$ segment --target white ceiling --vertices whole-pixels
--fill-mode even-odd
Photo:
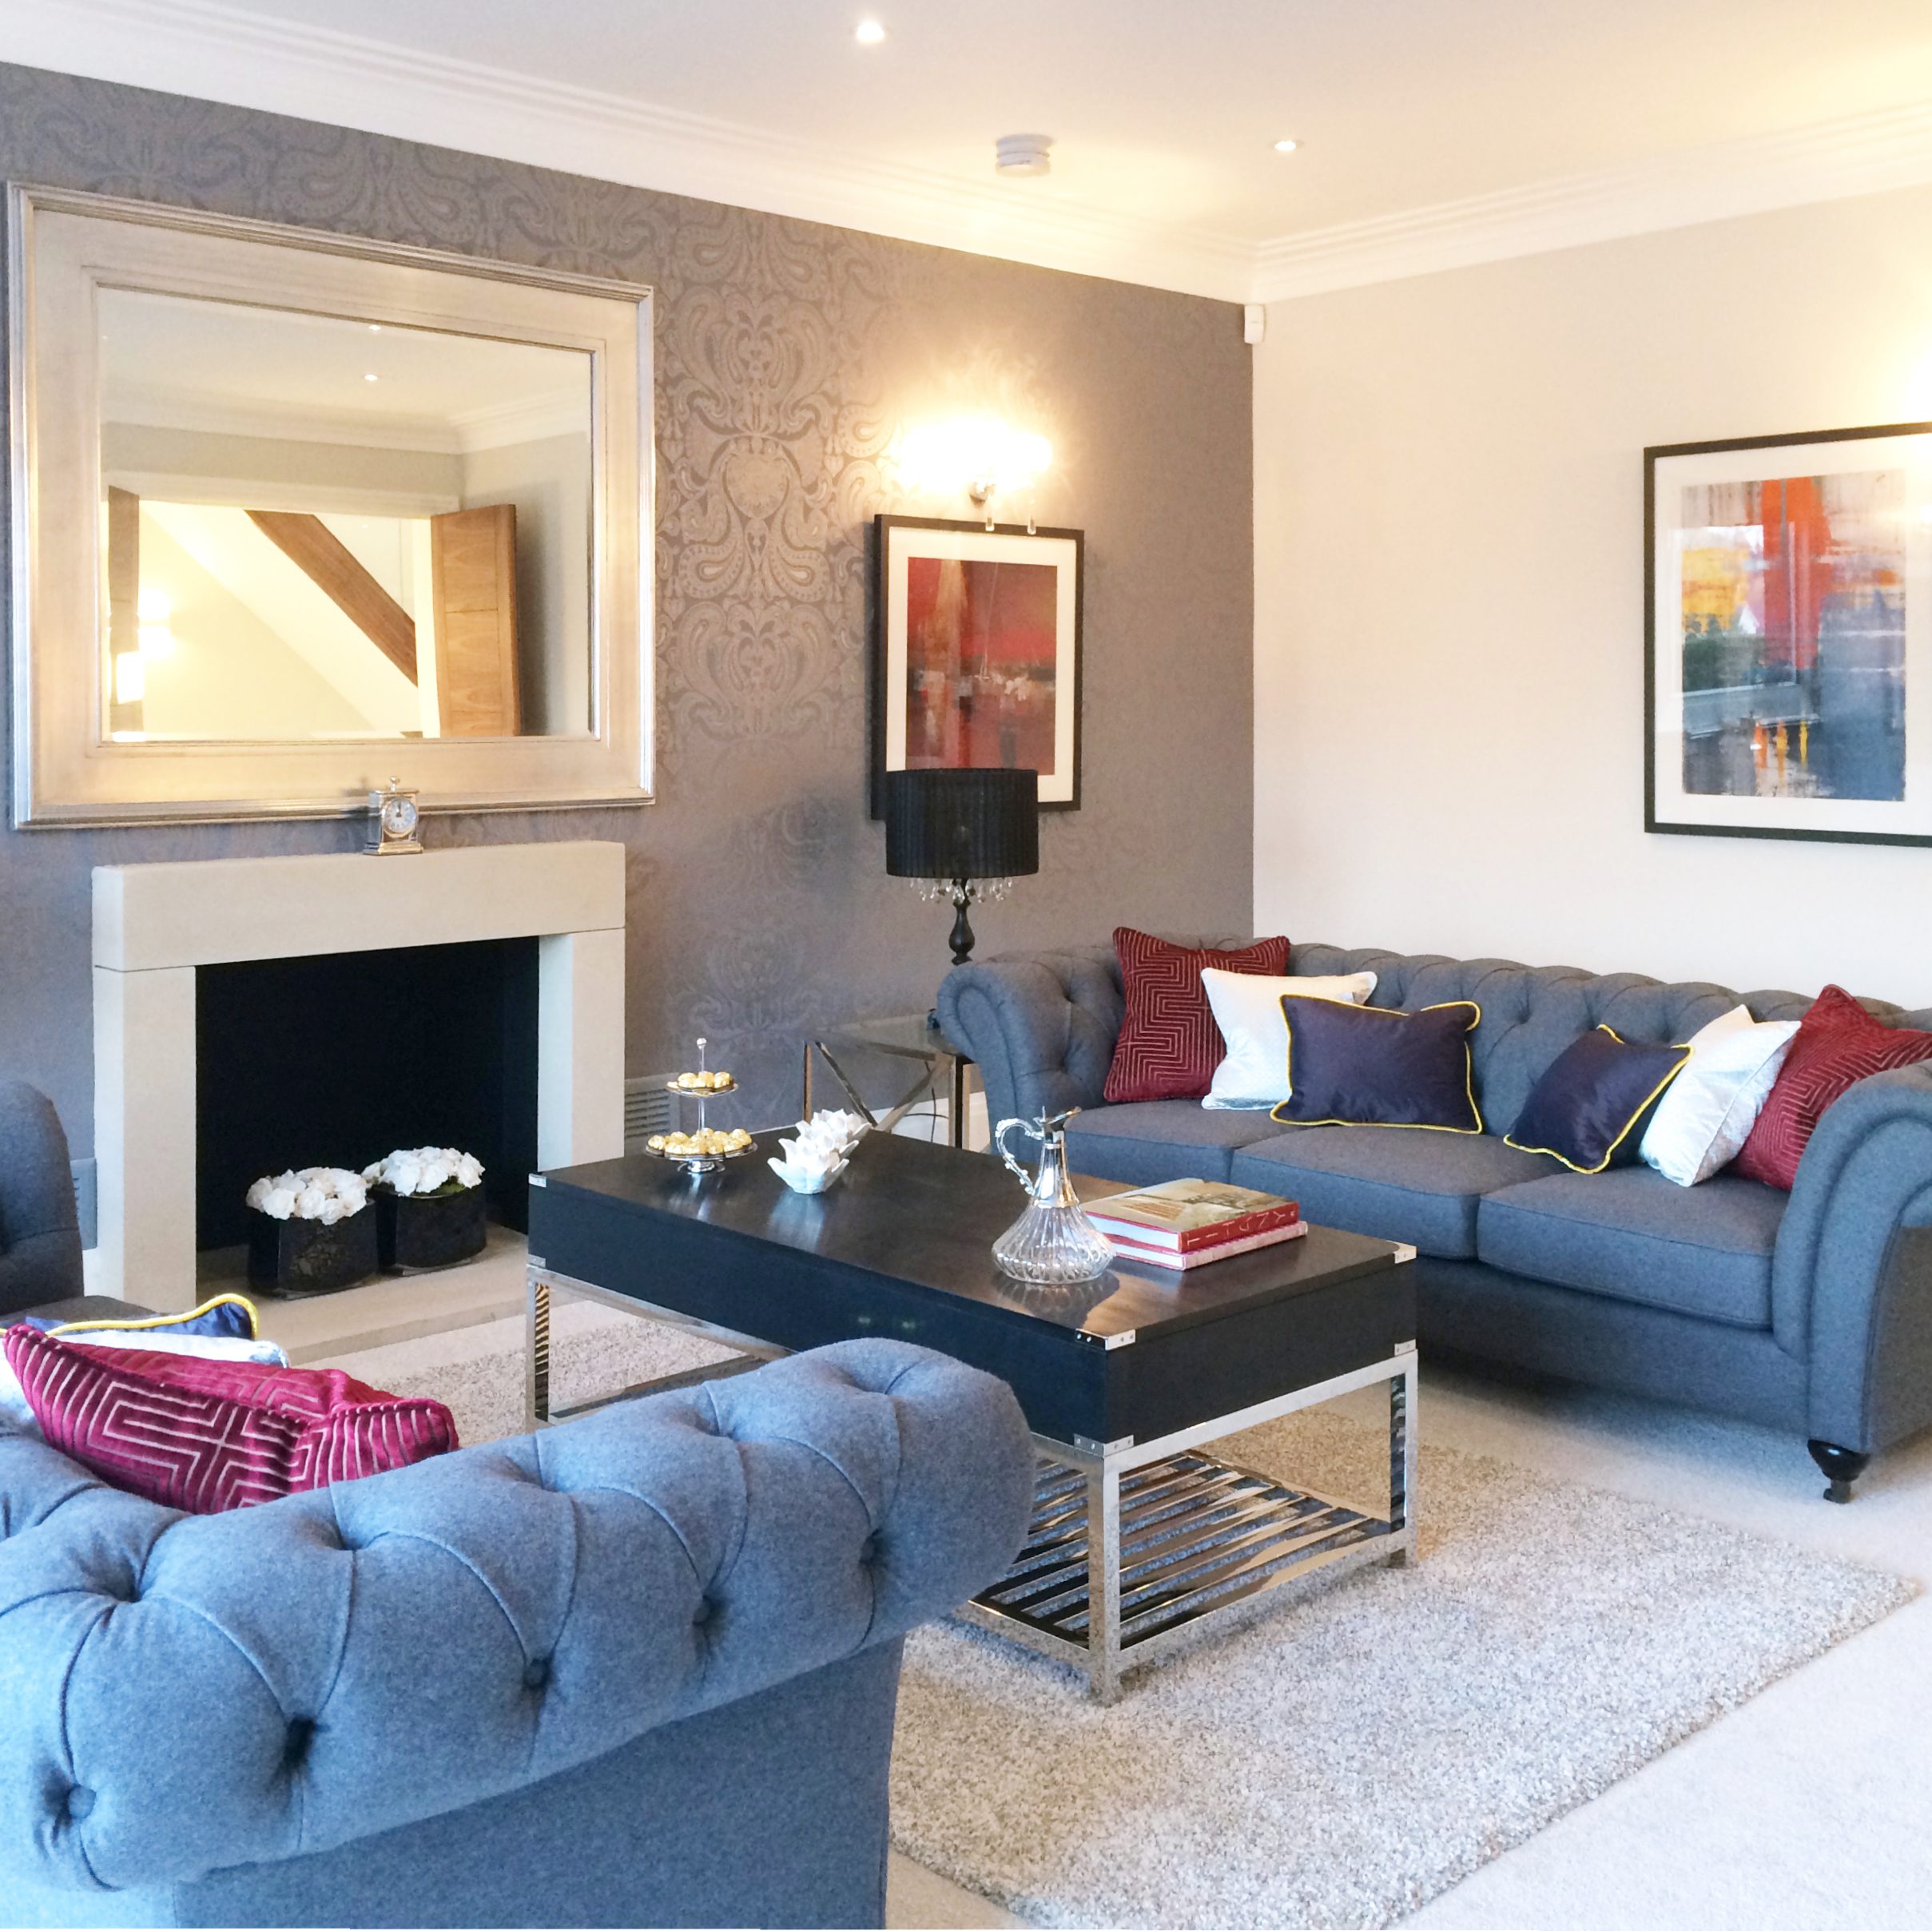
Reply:
[[[1238,298],[1278,295],[1932,177],[1932,5],[1910,0],[330,0],[323,30],[314,0],[0,0],[0,56],[162,85],[970,248]],[[1055,137],[1051,177],[1003,181],[991,169],[993,137],[1022,130]],[[888,30],[883,45],[859,46],[853,26],[868,11]],[[1304,145],[1284,158],[1270,144],[1285,133]]]
[[[332,427],[358,441],[399,447],[463,449],[463,430],[480,419],[539,415],[581,430],[590,417],[590,358],[579,352],[296,312],[109,288],[101,293],[103,391],[110,419],[183,427],[219,425],[233,433],[250,415],[267,418],[272,434],[288,416]]]

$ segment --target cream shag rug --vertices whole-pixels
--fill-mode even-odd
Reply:
[[[1298,1593],[1238,1630],[1132,1676],[1119,1706],[1096,1707],[1068,1672],[995,1638],[952,1623],[917,1631],[908,1645],[894,1754],[894,1840],[908,1857],[1040,1925],[1349,1927],[1389,1924],[1914,1594],[1911,1583],[1612,1495],[1541,1481],[1512,1466],[1425,1444],[1419,1480],[1423,1560],[1406,1571],[1373,1567]],[[521,1324],[500,1321],[344,1358],[340,1364],[379,1385],[449,1401],[467,1441],[522,1428]],[[1384,1506],[1386,1445],[1379,1431],[1329,1410],[1293,1417],[1217,1445],[1227,1458],[1335,1496]],[[554,1376],[565,1400],[718,1357],[721,1349],[581,1303],[557,1314]]]

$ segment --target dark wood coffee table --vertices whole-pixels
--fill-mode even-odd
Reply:
[[[989,1247],[1025,1204],[1009,1174],[988,1157],[900,1137],[869,1135],[837,1186],[820,1197],[791,1194],[763,1162],[775,1134],[720,1174],[694,1180],[670,1163],[639,1155],[535,1175],[530,1207],[529,1390],[532,1425],[560,1418],[549,1403],[549,1324],[553,1293],[582,1293],[721,1341],[741,1358],[651,1383],[650,1392],[741,1370],[762,1359],[840,1340],[883,1335],[924,1344],[1000,1376],[1013,1387],[1034,1432],[1043,1462],[1032,1535],[1013,1571],[964,1611],[971,1619],[1085,1671],[1096,1696],[1113,1701],[1123,1675],[1293,1579],[1375,1560],[1402,1563],[1415,1552],[1415,1297],[1405,1247],[1332,1230],[1183,1273],[1123,1262],[1098,1281],[1071,1290],[1027,1288],[998,1272]],[[1204,1451],[1211,1440],[1382,1381],[1389,1384],[1390,1505],[1380,1516],[1222,1461]],[[1084,1198],[1123,1190],[1111,1182],[1081,1180]]]

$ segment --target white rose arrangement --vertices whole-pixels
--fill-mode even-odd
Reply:
[[[316,1166],[286,1171],[279,1175],[260,1178],[248,1189],[245,1204],[276,1220],[312,1220],[331,1226],[360,1211],[368,1202],[368,1178],[348,1170]]]
[[[475,1156],[454,1148],[424,1147],[408,1150],[399,1149],[364,1170],[361,1179],[398,1196],[413,1197],[467,1190],[479,1185],[485,1169]]]

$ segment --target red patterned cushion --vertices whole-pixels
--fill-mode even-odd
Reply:
[[[1280,976],[1287,971],[1290,944],[1286,936],[1262,940],[1236,952],[1187,948],[1123,926],[1113,934],[1125,995],[1125,1014],[1103,1094],[1108,1103],[1203,1098],[1226,1048],[1202,985],[1201,973],[1207,967],[1244,974]]]
[[[1887,1026],[1866,1012],[1851,995],[1835,985],[1827,987],[1806,1013],[1770,1095],[1734,1165],[1736,1173],[1788,1190],[1794,1184],[1800,1158],[1826,1109],[1854,1083],[1874,1074],[1932,1059],[1932,1032]]]
[[[304,1370],[71,1345],[22,1325],[6,1330],[4,1352],[48,1444],[114,1485],[189,1513],[217,1513],[419,1461],[458,1445],[454,1420],[441,1403],[384,1396],[336,1371]]]

